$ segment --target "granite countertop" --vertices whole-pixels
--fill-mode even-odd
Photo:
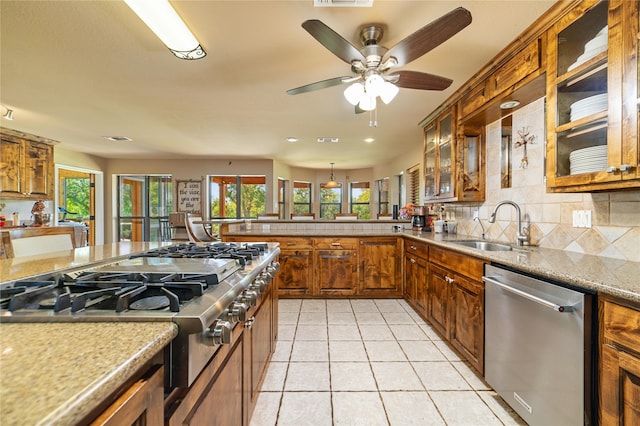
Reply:
[[[71,425],[79,422],[166,346],[177,334],[177,326],[171,322],[139,322],[135,323],[119,322],[73,323],[0,324],[0,418],[3,425],[43,424],[52,425]]]
[[[256,227],[250,231],[229,232],[224,235],[239,237],[313,237],[317,236],[334,237],[401,236],[455,250],[494,263],[506,266],[541,277],[563,282],[597,292],[622,298],[640,304],[640,262],[634,262],[618,259],[540,247],[525,247],[508,251],[486,251],[455,244],[455,240],[478,240],[478,237],[455,234],[438,234],[430,232],[422,233],[404,229],[402,232],[366,230],[345,231],[344,229],[326,230],[306,230],[263,232]]]

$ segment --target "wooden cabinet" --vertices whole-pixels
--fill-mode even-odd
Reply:
[[[3,129],[0,133],[0,151],[1,155],[0,162],[0,197],[10,199],[45,200],[53,199],[55,190],[53,144],[57,142],[9,129]]]
[[[455,170],[455,135],[454,126],[456,122],[455,109],[452,107],[424,127],[424,158],[425,200],[442,200],[454,198]]]
[[[321,296],[348,296],[355,295],[357,291],[358,273],[358,254],[355,249],[357,246],[357,240],[348,238],[318,238],[314,239],[315,253],[315,284],[316,290],[314,294]]]
[[[372,237],[359,239],[360,279],[358,289],[358,295],[370,297],[402,297],[402,240],[396,237]]]
[[[417,311],[426,317],[427,295],[428,259],[428,247],[425,243],[407,239],[404,243],[404,297]]]
[[[494,97],[506,91],[516,84],[537,71],[541,69],[543,61],[542,54],[542,43],[540,39],[536,39],[523,48],[495,71],[491,75],[488,80],[490,97]]]
[[[604,425],[614,424],[619,425],[635,425],[640,424],[640,307],[627,304],[619,304],[613,301],[601,299],[600,304],[601,317],[600,334],[601,345],[600,350],[600,423]]]
[[[427,298],[427,318],[431,325],[455,347],[477,371],[483,374],[484,370],[484,287],[482,280],[484,265],[483,261],[475,258],[441,248],[432,246],[429,250],[429,274]]]
[[[638,128],[638,1],[615,0],[607,1],[585,0],[561,18],[548,30],[547,47],[547,188],[553,192],[579,192],[640,187]]]
[[[277,282],[280,296],[300,297],[311,293],[313,289],[313,269],[314,265],[313,246],[312,240],[307,238],[287,238],[279,238],[281,251],[279,258],[281,269],[278,275]]]
[[[162,365],[155,365],[121,395],[99,416],[90,425],[111,425],[115,426],[126,425],[159,425],[163,424],[164,418],[164,389],[163,385],[164,375],[164,369]]]

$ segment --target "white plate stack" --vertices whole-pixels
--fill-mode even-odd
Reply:
[[[601,171],[606,170],[607,166],[607,145],[599,145],[577,150],[572,152],[569,154],[570,168],[570,173],[571,175]]]
[[[570,107],[570,121],[575,121],[579,119],[595,113],[607,110],[608,104],[607,97],[607,93],[604,93],[592,96],[573,103]]]
[[[607,50],[608,44],[608,26],[603,27],[595,37],[586,43],[584,49],[584,53],[578,57],[576,61],[568,67],[568,71],[572,70],[581,64],[601,53]]]

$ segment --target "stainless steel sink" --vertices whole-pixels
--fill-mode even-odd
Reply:
[[[452,243],[461,245],[481,250],[490,251],[510,251],[514,249],[509,245],[492,242],[479,240],[471,240],[469,241],[451,241]]]

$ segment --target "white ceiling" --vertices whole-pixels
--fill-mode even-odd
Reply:
[[[313,8],[313,1],[171,1],[208,53],[204,59],[189,62],[175,58],[123,1],[0,1],[0,103],[14,110],[14,122],[3,120],[3,126],[61,141],[60,147],[108,158],[270,158],[297,167],[324,168],[333,161],[338,169],[362,168],[385,162],[407,148],[423,143],[418,123],[524,30],[555,2],[547,0],[485,1],[424,1],[375,0],[373,8]],[[292,96],[285,93],[289,89],[321,80],[350,74],[349,66],[329,52],[300,26],[306,19],[319,19],[358,47],[358,29],[366,23],[383,23],[385,31],[381,44],[389,48],[413,32],[460,5],[471,11],[473,23],[449,40],[403,68],[453,78],[453,85],[443,92],[402,89],[392,104],[377,107],[378,127],[369,127],[369,113],[357,114],[343,96],[344,85]],[[339,136],[340,143],[316,143],[318,136]],[[108,142],[103,136],[128,136],[133,142]],[[285,141],[288,136],[300,138],[296,144]],[[376,138],[374,143],[364,143],[366,137]]]

